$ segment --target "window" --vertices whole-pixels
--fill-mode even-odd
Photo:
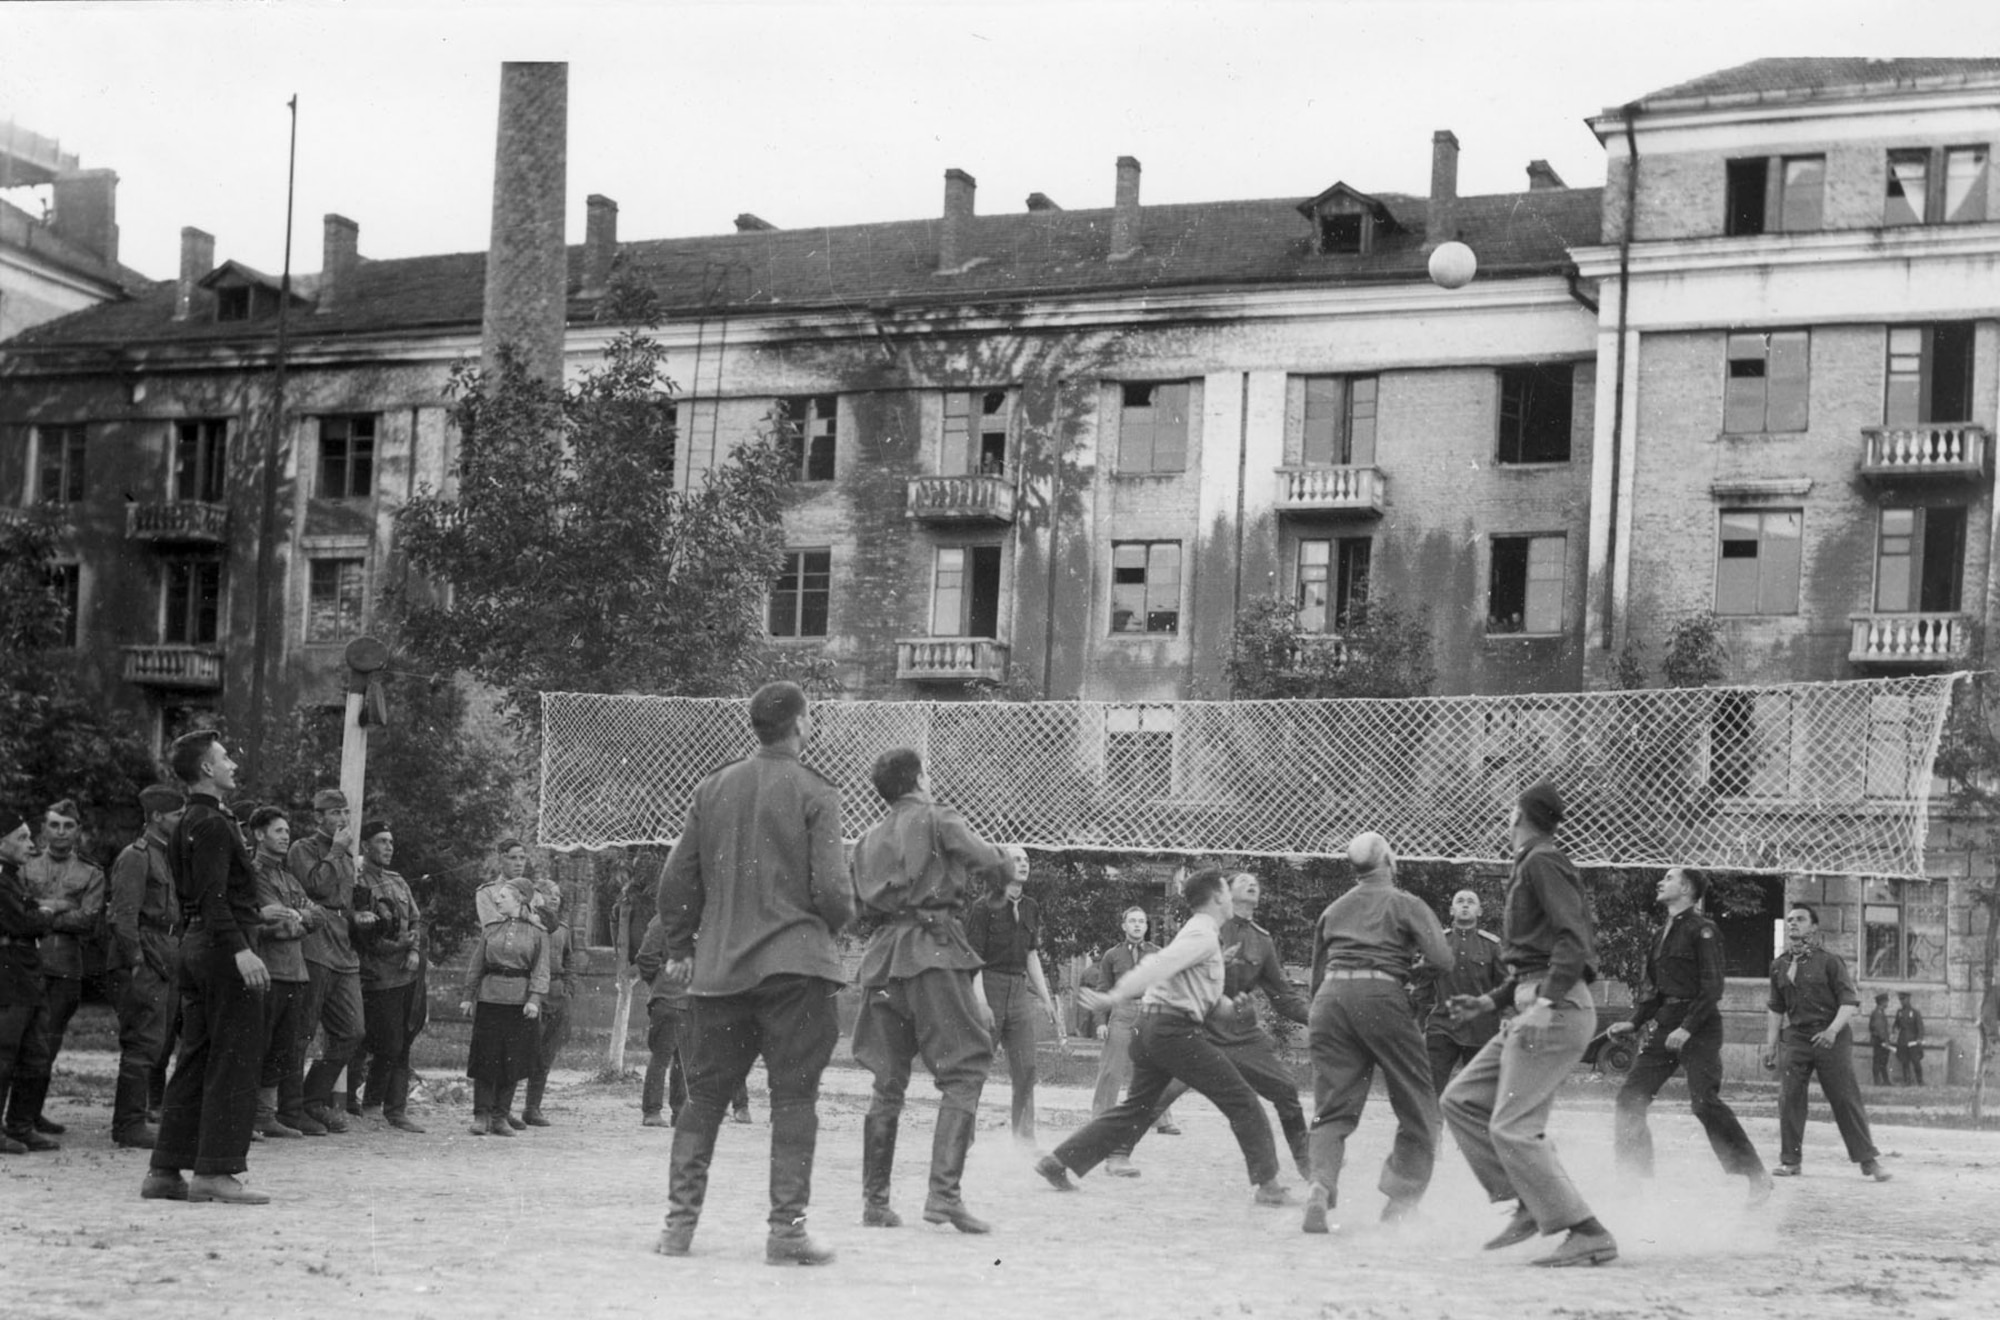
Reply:
[[[1824,155],[1783,157],[1760,157],[1731,160],[1726,163],[1725,234],[1735,236],[1818,230],[1823,227]]]
[[[1727,372],[1723,431],[1734,434],[1802,432],[1807,429],[1809,382],[1809,335],[1807,331],[1735,332],[1727,338]]]
[[[802,550],[786,552],[781,571],[773,581],[770,598],[769,632],[774,637],[823,637],[827,635],[830,598],[830,550]]]
[[[1888,152],[1883,224],[1889,226],[1975,222],[1985,220],[1988,183],[1988,149],[1983,146],[1945,148],[1936,152],[1927,148],[1899,149]],[[1944,186],[1938,189],[1932,181],[1941,176]]]
[[[1871,980],[1903,980],[1944,981],[1946,974],[1947,886],[1945,882],[1884,879],[1866,880],[1862,902],[1864,977]]]
[[[943,475],[975,475],[998,476],[1005,475],[1011,416],[1011,398],[1004,390],[947,393],[945,397],[944,437],[939,471]]]
[[[1374,376],[1310,376],[1302,378],[1301,462],[1307,466],[1371,466],[1376,462],[1375,452],[1378,381]]]
[[[1720,797],[1782,798],[1793,795],[1792,772],[1796,750],[1793,702],[1789,693],[1733,690],[1716,693],[1710,717],[1710,790]]]
[[[797,481],[832,481],[835,477],[837,399],[833,396],[803,396],[779,399],[775,411],[780,439],[793,457],[793,479]]]
[[[1880,509],[1875,599],[1874,610],[1886,613],[1945,613],[1959,610],[1967,523],[1966,510],[1962,505]]]
[[[1172,793],[1174,740],[1177,721],[1175,708],[1164,705],[1112,706],[1105,711],[1105,787],[1112,800],[1148,800],[1166,797]]]
[[[1319,251],[1324,254],[1359,254],[1366,250],[1366,217],[1361,214],[1322,213],[1318,218]]]
[[[219,288],[216,292],[216,321],[221,322],[246,321],[251,318],[253,303],[253,289],[246,285]]]
[[[1714,610],[1719,615],[1786,615],[1798,613],[1803,511],[1799,510],[1725,510],[1719,514],[1719,541]]]
[[[376,418],[371,415],[358,416],[326,417],[319,418],[319,464],[317,496],[328,499],[369,499],[374,495],[373,464],[376,434]]]
[[[222,564],[214,560],[178,560],[166,565],[166,595],[163,640],[168,643],[193,644],[214,644],[220,633]]]
[[[1317,634],[1339,634],[1350,625],[1353,610],[1366,600],[1372,545],[1370,538],[1357,537],[1328,540],[1306,540],[1299,543],[1297,582],[1298,623],[1305,632]]]
[[[1127,383],[1121,386],[1122,402],[1120,417],[1118,472],[1123,473],[1177,473],[1186,469],[1190,386],[1185,382],[1168,383]]]
[[[1504,368],[1499,371],[1500,395],[1498,461],[1504,464],[1561,463],[1570,460],[1573,393],[1573,365],[1563,363]]]
[[[1937,422],[1963,422],[1971,417],[1973,326],[1969,323],[1946,323],[1935,325],[1892,326],[1888,331],[1887,387],[1885,392],[1884,423],[1890,426],[1906,426]]]
[[[219,503],[224,500],[227,422],[222,420],[193,420],[177,422],[174,453],[174,496],[175,500]]]
[[[308,602],[305,640],[309,643],[342,642],[362,634],[364,625],[365,591],[365,565],[362,559],[315,558],[309,562]]]
[[[60,602],[62,613],[61,635],[57,646],[67,649],[77,647],[80,635],[80,591],[81,569],[77,563],[61,563],[51,566],[48,573],[48,587]]]
[[[1177,542],[1116,542],[1113,547],[1112,613],[1111,630],[1114,634],[1129,633],[1177,634],[1180,616],[1181,545]]]
[[[941,547],[936,554],[930,635],[949,637],[997,638],[1001,569],[1001,546],[993,545],[962,547]]]
[[[72,504],[83,502],[85,491],[85,428],[79,425],[37,427],[38,474],[34,500],[41,503]]]
[[[1487,630],[1489,634],[1553,634],[1562,631],[1566,542],[1565,535],[1544,536],[1499,536],[1492,539]]]

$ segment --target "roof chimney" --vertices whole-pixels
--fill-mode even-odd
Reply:
[[[215,236],[190,226],[181,230],[181,253],[174,320],[189,321],[199,308],[205,309],[207,299],[212,296],[197,287],[197,282],[214,268]]]
[[[352,282],[358,262],[358,224],[352,220],[334,213],[327,213],[323,221],[323,253],[320,284],[317,294],[316,312],[321,314],[336,311],[352,294]]]
[[[974,211],[976,184],[975,178],[957,167],[945,170],[944,208],[940,230],[938,272],[945,273],[956,271],[965,261],[964,248]]]
[[[1449,129],[1441,129],[1434,132],[1431,184],[1427,213],[1426,244],[1432,248],[1456,237],[1456,215],[1459,142]]]
[[[1560,176],[1546,159],[1534,159],[1527,164],[1527,172],[1530,192],[1555,189],[1565,189],[1567,186]]]
[[[592,296],[602,294],[608,286],[617,249],[617,229],[618,207],[616,201],[594,192],[587,197],[586,233],[581,293]]]
[[[1135,255],[1140,245],[1140,162],[1132,156],[1120,156],[1116,163],[1116,183],[1109,258],[1116,261]]]
[[[567,64],[558,62],[503,62],[501,76],[491,234],[485,269],[482,364],[490,373],[497,368],[500,346],[510,345],[529,375],[548,382],[562,379],[569,264],[565,236],[567,116]]]
[[[764,232],[778,231],[779,227],[752,213],[744,212],[735,217],[734,225],[737,233]]]
[[[111,169],[91,169],[58,175],[52,182],[52,227],[58,235],[110,263],[116,263],[118,256],[118,228],[115,222],[115,192],[118,175]]]
[[[1061,211],[1061,207],[1044,193],[1037,191],[1029,194],[1026,200],[1026,209],[1032,213]]]

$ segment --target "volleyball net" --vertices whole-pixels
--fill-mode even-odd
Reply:
[[[984,838],[1045,849],[1301,856],[1341,854],[1355,833],[1379,831],[1405,859],[1504,862],[1509,811],[1520,790],[1543,778],[1558,783],[1569,804],[1560,842],[1580,865],[1692,865],[1740,871],[1922,876],[1932,772],[1956,674],[1793,685],[1381,700],[1181,702],[816,701],[803,760],[842,788],[844,832],[857,838],[884,810],[867,777],[876,754],[904,745],[921,752],[937,799],[961,810]],[[540,843],[557,850],[672,841],[680,832],[694,787],[711,771],[756,749],[744,700],[544,693]]]

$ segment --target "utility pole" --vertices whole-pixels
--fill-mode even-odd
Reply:
[[[286,383],[296,157],[297,95],[287,102],[291,117],[283,265],[274,369],[271,414],[264,439],[262,459],[262,498],[254,588],[255,600],[249,721],[246,739],[247,758],[254,774],[263,774],[261,755],[267,741],[267,721],[273,670],[283,650],[283,596],[276,559],[280,459],[286,407]]]

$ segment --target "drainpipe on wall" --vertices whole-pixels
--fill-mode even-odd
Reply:
[[[1242,607],[1247,467],[1248,394],[1250,383],[1250,372],[1242,372],[1239,417],[1239,446],[1235,519],[1234,576],[1229,624],[1229,672],[1232,673],[1238,654],[1235,624]]]
[[[1058,548],[1062,473],[1060,448],[1062,432],[1063,392],[1064,380],[1057,377],[1054,381],[1050,429],[1052,454],[1051,481],[1047,527],[1047,585],[1045,594],[1044,651],[1042,678],[1042,697],[1044,701],[1052,700],[1055,607],[1058,571]]]
[[[1628,155],[1624,210],[1619,252],[1619,288],[1615,358],[1614,407],[1605,567],[1603,648],[1609,651],[1614,645],[1618,542],[1618,497],[1621,468],[1626,377],[1630,255],[1635,226],[1637,172],[1639,163],[1635,130],[1638,102],[1631,102],[1621,108]]]

